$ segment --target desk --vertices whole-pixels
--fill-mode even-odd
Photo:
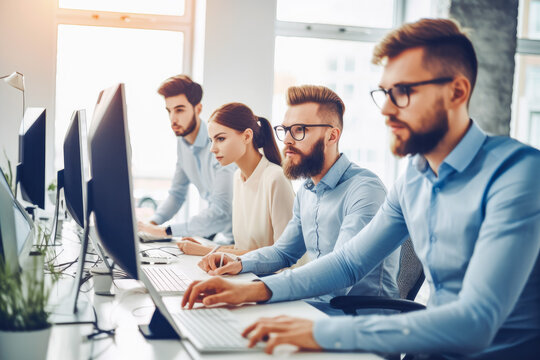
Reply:
[[[138,330],[138,324],[148,324],[154,310],[154,305],[147,291],[138,280],[115,280],[116,297],[97,296],[91,291],[84,294],[95,307],[100,328],[105,329],[116,327],[116,334],[114,338],[110,337],[91,341],[85,339],[92,331],[92,325],[62,325],[53,327],[49,347],[47,359],[53,360],[88,359],[130,359],[165,359],[169,360],[192,359],[270,359],[279,357],[260,353],[238,353],[211,355],[204,355],[188,350],[192,348],[182,340],[146,340]],[[241,323],[247,326],[260,317],[267,316],[288,315],[315,319],[328,316],[302,301],[293,301],[271,304],[242,306],[234,309]],[[376,355],[361,353],[306,353],[296,353],[290,356],[299,359],[326,359],[331,358],[365,360],[382,359]],[[189,276],[195,279],[205,279],[210,277],[197,266],[200,257],[195,256],[179,255],[174,262]],[[254,274],[245,274],[228,278],[234,281],[248,281],[254,278]],[[181,297],[167,297],[163,299],[169,306],[179,306]],[[166,246],[162,243],[149,245],[149,247],[161,247]]]

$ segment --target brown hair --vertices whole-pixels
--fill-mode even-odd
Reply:
[[[242,132],[249,128],[253,131],[253,144],[255,149],[263,148],[265,157],[271,162],[281,166],[281,156],[275,140],[270,122],[265,118],[256,116],[249,107],[241,103],[228,103],[215,110],[211,116],[209,121],[214,121],[219,124],[238,131]]]
[[[338,124],[340,129],[343,129],[343,115],[345,110],[345,106],[343,101],[335,92],[328,88],[323,86],[307,85],[303,85],[301,86],[293,86],[288,88],[287,93],[287,103],[289,106],[302,104],[311,102],[319,104],[318,113],[323,117],[328,114],[332,114],[338,117]]]
[[[190,76],[184,75],[176,75],[165,80],[160,86],[157,91],[161,95],[166,98],[179,95],[184,94],[192,106],[198,105],[202,99],[203,91],[201,85],[191,80]]]
[[[416,22],[406,24],[390,32],[374,49],[372,61],[376,65],[384,62],[386,58],[394,58],[406,50],[421,46],[424,50],[423,62],[426,67],[438,73],[439,76],[454,75],[459,72],[467,78],[471,85],[471,95],[476,81],[478,64],[474,48],[469,38],[456,21],[447,19],[422,19]]]

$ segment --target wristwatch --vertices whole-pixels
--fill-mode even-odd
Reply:
[[[172,231],[171,226],[167,226],[165,229],[165,231],[168,236],[172,236]]]

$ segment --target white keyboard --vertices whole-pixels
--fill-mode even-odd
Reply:
[[[176,294],[182,294],[187,288],[192,281],[190,278],[181,271],[176,268],[171,266],[158,265],[156,266],[142,266],[142,269],[159,293]]]
[[[201,309],[185,310],[180,309],[171,314],[174,320],[183,333],[195,347],[200,352],[232,352],[261,351],[261,345],[254,348],[247,348],[248,340],[241,335],[243,329],[231,311],[223,308],[205,308]]]

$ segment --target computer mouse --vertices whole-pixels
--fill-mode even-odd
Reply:
[[[272,355],[275,356],[284,357],[288,357],[294,353],[299,351],[299,347],[295,345],[289,344],[278,344],[274,349]]]

